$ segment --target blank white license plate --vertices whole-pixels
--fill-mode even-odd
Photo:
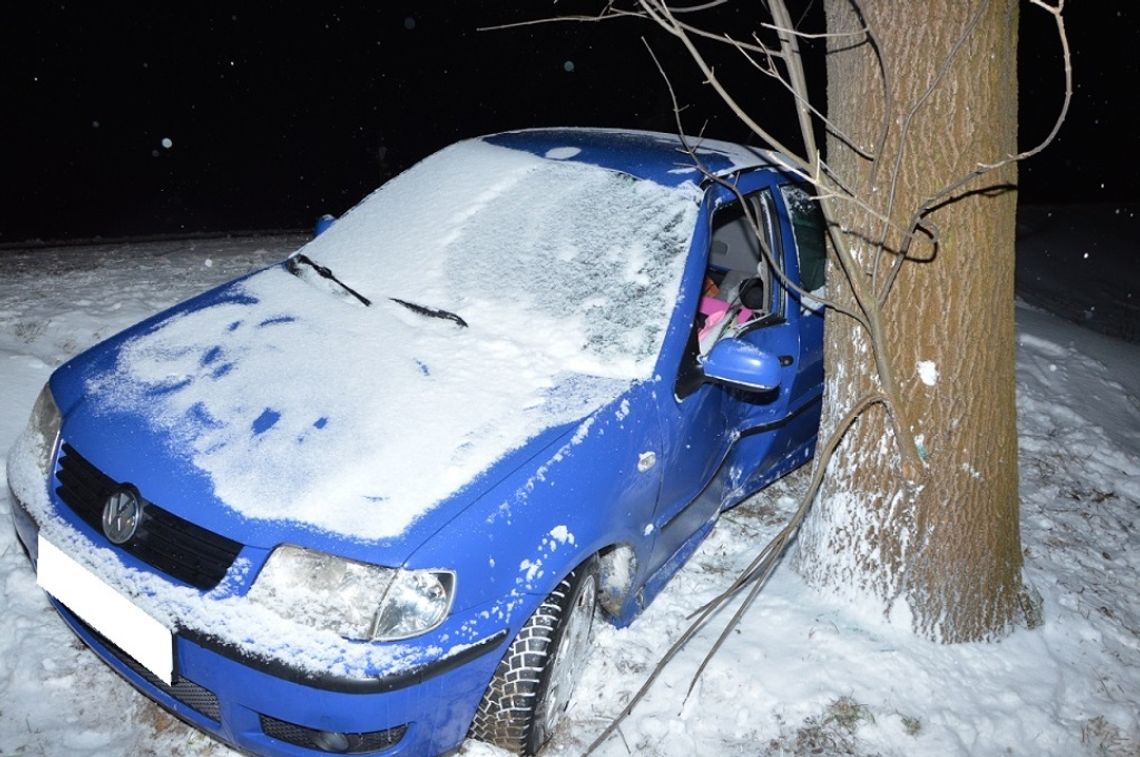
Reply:
[[[85,622],[167,684],[172,684],[174,662],[172,634],[165,626],[136,606],[132,602],[40,535],[38,541],[37,582],[41,587]]]

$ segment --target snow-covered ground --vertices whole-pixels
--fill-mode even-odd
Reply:
[[[599,749],[601,755],[785,754],[928,755],[1139,755],[1140,738],[1140,345],[1091,331],[1019,301],[1018,400],[1021,447],[1022,526],[1027,578],[1044,597],[1045,625],[993,644],[942,646],[925,643],[862,608],[837,604],[808,590],[785,563],[686,699],[690,679],[729,613],[715,619],[672,664],[617,734]],[[203,289],[283,257],[304,241],[296,236],[169,241],[0,252],[0,451],[11,446],[49,372],[67,357],[143,317]],[[3,618],[0,628],[0,754],[95,755],[227,755],[231,752],[151,705],[83,648],[50,609],[9,526],[0,522],[0,572]],[[667,646],[685,630],[688,615],[722,590],[789,515],[804,477],[797,473],[726,515],[692,560],[641,617],[626,630],[601,627],[568,721],[546,751],[551,755],[578,755],[623,707]],[[1122,229],[1112,254],[1049,230],[1052,216],[1023,217],[1024,240],[1068,257],[1068,273],[1059,276],[1041,253],[1018,261],[1021,297],[1069,314],[1068,303],[1111,304],[1126,318],[1119,334],[1135,339],[1135,221],[1126,208],[1095,219]],[[490,757],[498,751],[469,741],[460,752],[467,757]],[[0,518],[6,521],[11,507],[6,489],[0,493]],[[1063,228],[1082,227],[1070,217]]]

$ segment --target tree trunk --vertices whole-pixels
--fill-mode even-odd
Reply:
[[[897,426],[912,435],[921,462],[905,464],[885,406],[876,405],[857,420],[841,444],[799,539],[797,566],[811,584],[878,607],[926,637],[946,642],[992,639],[1028,617],[1021,571],[1014,381],[1014,254],[1016,166],[1012,164],[963,186],[926,217],[939,236],[936,246],[928,236],[914,242],[882,309],[885,354],[897,387]],[[831,37],[828,52],[828,115],[835,127],[865,151],[876,152],[885,119],[890,128],[883,148],[871,162],[831,135],[826,145],[830,165],[863,202],[895,223],[878,266],[877,287],[882,291],[912,213],[941,189],[984,163],[994,163],[1016,153],[1017,111],[1016,73],[1018,0],[861,1],[861,17],[849,0],[826,0],[827,26]],[[880,389],[867,334],[852,318],[830,311],[826,323],[826,385],[822,440],[861,396]],[[837,201],[835,218],[858,264],[853,274],[871,282],[883,223],[851,202]],[[857,311],[850,289],[833,260],[829,276],[830,297]],[[875,31],[886,77],[861,32],[865,27]],[[907,128],[907,114],[919,106]]]

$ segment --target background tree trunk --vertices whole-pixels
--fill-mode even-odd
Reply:
[[[883,308],[885,348],[899,388],[898,425],[912,434],[924,463],[904,467],[885,407],[877,405],[858,419],[838,450],[798,540],[797,567],[810,583],[860,601],[871,600],[927,637],[947,642],[994,638],[1026,617],[1019,524],[1014,366],[1014,253],[1016,164],[1012,163],[963,187],[926,217],[940,234],[937,246],[927,238],[914,243]],[[994,163],[1017,152],[1017,0],[925,0],[917,3],[861,0],[862,18],[848,0],[825,0],[828,32],[853,35],[829,39],[827,110],[832,123],[864,150],[875,152],[885,119],[889,129],[884,147],[872,163],[831,135],[826,150],[831,167],[863,201],[895,223],[877,271],[881,291],[913,211],[946,186],[983,163]],[[826,389],[822,439],[859,397],[878,388],[878,379],[867,369],[871,346],[866,333],[851,318],[830,311],[826,323]],[[838,200],[836,218],[859,265],[854,275],[871,277],[876,267],[875,244],[883,234],[882,222],[850,202]],[[829,276],[829,297],[857,311],[833,260]],[[865,27],[875,31],[886,76],[861,32]],[[922,103],[945,66],[945,77]],[[922,104],[906,129],[908,112]]]

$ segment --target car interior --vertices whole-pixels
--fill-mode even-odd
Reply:
[[[744,325],[766,317],[771,311],[770,298],[772,282],[772,272],[762,246],[773,238],[769,214],[761,196],[757,194],[744,198],[744,203],[735,203],[718,211],[714,219],[709,259],[699,310],[697,327],[701,355],[706,354],[719,339],[738,332]],[[759,238],[753,226],[755,220],[765,226],[765,239]]]

